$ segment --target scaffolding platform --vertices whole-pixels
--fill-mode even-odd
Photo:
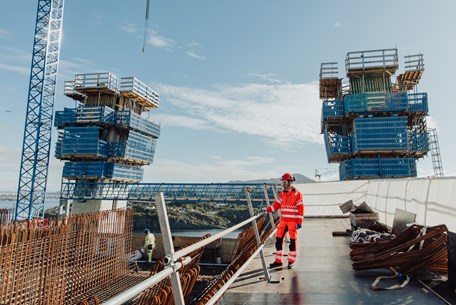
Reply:
[[[337,98],[341,97],[342,91],[342,84],[341,80],[338,76],[337,62],[330,62],[326,63],[322,63],[320,69],[320,99],[326,99]]]
[[[399,75],[396,80],[396,86],[401,90],[413,90],[415,86],[419,83],[424,72],[424,63],[422,54],[417,54],[415,55],[405,56],[405,72]]]

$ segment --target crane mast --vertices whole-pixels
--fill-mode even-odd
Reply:
[[[31,66],[22,151],[15,214],[15,220],[27,220],[44,217],[44,205],[50,152],[53,117],[54,99],[59,60],[64,4],[64,0],[39,0],[38,4]]]

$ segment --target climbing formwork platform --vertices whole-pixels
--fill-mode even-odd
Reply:
[[[405,72],[396,77],[396,81],[392,80],[399,67],[398,53],[396,49],[382,49],[378,50],[359,51],[347,53],[345,65],[349,86],[344,90],[340,84],[337,90],[335,85],[331,86],[329,80],[338,80],[336,63],[322,63],[320,73],[320,96],[322,103],[321,131],[324,136],[328,162],[340,163],[340,179],[412,177],[416,176],[416,160],[426,155],[429,150],[426,116],[428,115],[428,97],[426,92],[417,92],[416,87],[424,71],[422,54],[405,56]]]
[[[159,95],[145,84],[134,77],[118,77],[110,72],[97,73],[77,74],[74,80],[65,82],[64,94],[79,103],[76,108],[66,108],[62,111],[56,112],[54,125],[59,129],[59,136],[56,144],[55,157],[66,161],[62,176],[64,181],[90,182],[92,184],[111,182],[140,182],[143,177],[143,165],[150,165],[153,161],[156,143],[160,135],[160,124],[154,122],[149,119],[150,110],[159,107]],[[88,212],[97,211],[96,203],[93,210]]]

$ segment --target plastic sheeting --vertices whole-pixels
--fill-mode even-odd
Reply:
[[[338,204],[351,200],[357,205],[364,201],[379,214],[380,221],[392,226],[396,208],[416,214],[416,222],[423,225],[432,225],[445,224],[450,231],[456,232],[456,177],[420,178],[373,180],[360,180],[333,182],[325,182],[302,184],[296,184],[295,187],[303,193],[305,208],[305,216],[343,216]]]

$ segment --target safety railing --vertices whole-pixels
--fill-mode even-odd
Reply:
[[[118,77],[111,73],[107,72],[100,73],[75,74],[74,86],[74,90],[81,92],[92,89],[107,89],[113,92],[118,92],[119,85],[119,81]]]
[[[167,214],[164,193],[159,193],[155,194],[155,200],[164,249],[166,256],[164,260],[165,267],[162,271],[133,287],[100,304],[103,305],[120,305],[125,303],[159,282],[169,276],[171,281],[174,304],[179,305],[186,305],[179,275],[179,271],[185,264],[190,262],[191,258],[188,255],[196,250],[209,244],[219,239],[249,223],[251,223],[254,231],[257,247],[256,251],[250,257],[238,270],[211,298],[206,304],[215,304],[222,297],[224,293],[243,271],[248,265],[253,258],[260,254],[265,279],[269,282],[270,278],[263,254],[264,243],[261,242],[256,220],[265,213],[254,215],[252,204],[249,196],[251,189],[245,187],[244,190],[251,217],[248,219],[230,228],[178,251],[175,251]],[[268,238],[273,235],[271,233]]]
[[[351,70],[364,70],[372,68],[397,69],[398,67],[398,54],[397,49],[382,49],[378,50],[373,50],[363,51],[349,52],[346,57],[345,64],[347,72]]]
[[[141,99],[147,103],[146,105],[147,107],[158,108],[159,106],[159,94],[143,83],[137,79],[133,77],[122,77],[120,81],[120,91],[122,95],[131,96],[135,96]]]
[[[424,71],[424,65],[423,54],[414,54],[416,55],[412,55],[404,56],[405,62],[405,70],[406,72],[419,71]]]
[[[326,79],[331,78],[329,79],[336,78],[337,80],[338,76],[338,69],[337,62],[329,62],[325,63],[321,63],[320,72],[320,76],[319,74],[320,79]]]

